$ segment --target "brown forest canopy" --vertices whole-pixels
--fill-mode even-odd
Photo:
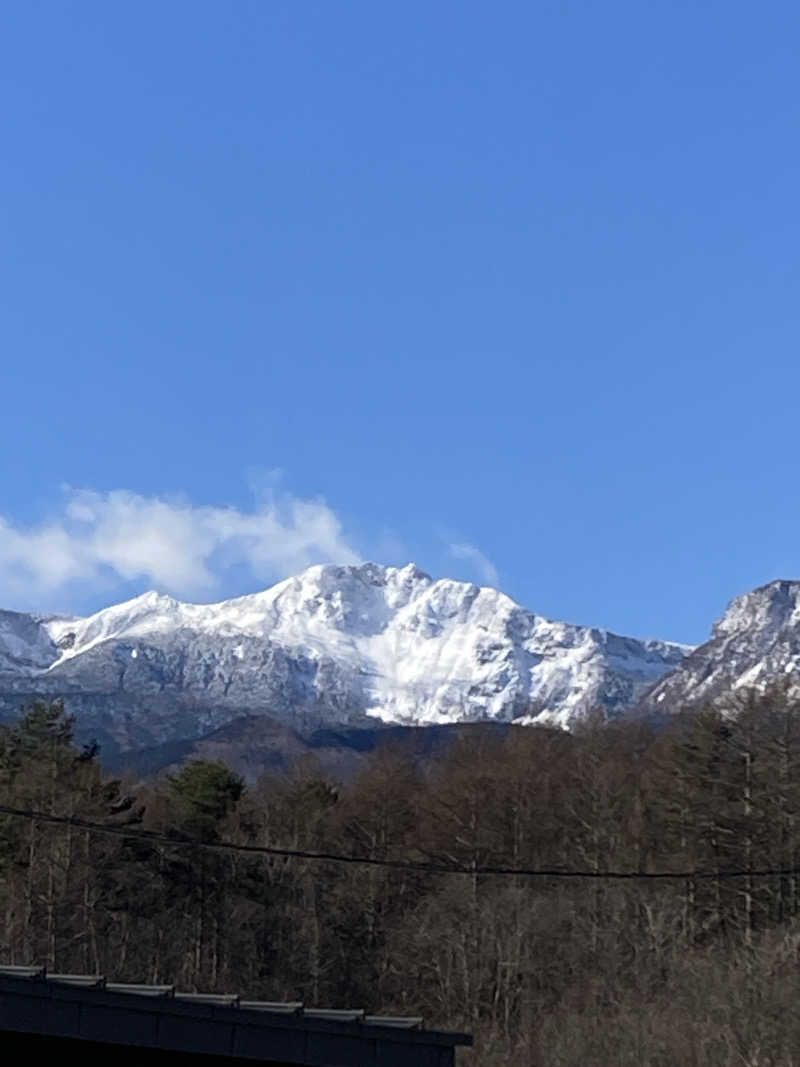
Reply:
[[[688,1064],[795,1063],[800,1031],[793,1005],[800,994],[800,707],[779,691],[763,697],[743,696],[736,707],[680,716],[659,736],[642,724],[589,722],[572,734],[541,728],[516,728],[501,736],[475,726],[431,763],[416,760],[413,741],[377,750],[354,779],[338,783],[308,763],[248,787],[221,763],[197,760],[154,785],[128,787],[103,775],[96,750],[74,744],[71,721],[61,704],[37,704],[0,736],[0,805],[158,832],[170,840],[117,836],[0,813],[0,960],[43,963],[53,970],[104,973],[129,981],[172,982],[189,989],[246,992],[254,997],[423,1015],[430,1024],[473,1031],[476,1037],[475,1063],[493,1064]],[[222,841],[457,865],[467,873],[447,874],[228,852],[202,847]],[[711,876],[658,881],[480,875],[486,866],[595,872],[703,871]]]

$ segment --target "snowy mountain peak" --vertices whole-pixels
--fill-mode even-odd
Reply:
[[[596,705],[615,716],[630,708],[647,688],[682,661],[688,649],[666,642],[643,642],[595,629],[545,619],[526,610],[498,590],[449,579],[434,579],[412,564],[399,568],[367,563],[355,566],[317,565],[264,591],[213,604],[186,604],[153,591],[85,618],[39,620],[21,624],[37,654],[17,655],[4,677],[5,690],[36,689],[61,694],[83,709],[84,721],[101,724],[120,748],[195,735],[245,712],[261,711],[292,725],[393,723],[416,724],[519,719],[568,725]]]
[[[720,696],[748,688],[759,689],[780,678],[800,674],[800,581],[776,580],[733,599],[721,619],[713,626],[711,638],[688,655],[676,670],[665,677],[643,699],[638,709],[642,713],[667,712],[715,701]]]
[[[712,633],[716,637],[722,637],[746,630],[768,628],[772,630],[795,624],[800,620],[800,582],[782,579],[773,581],[754,590],[743,594],[732,600],[722,618],[714,625]]]
[[[43,626],[53,642],[61,651],[61,658],[75,656],[97,644],[122,637],[127,634],[150,632],[159,629],[166,629],[178,620],[183,605],[170,596],[151,591],[123,603],[101,610],[86,618],[56,618],[42,622]],[[55,660],[49,667],[55,666]]]

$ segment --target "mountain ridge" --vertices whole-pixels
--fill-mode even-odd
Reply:
[[[318,565],[262,591],[212,604],[187,604],[154,591],[83,617],[0,613],[0,707],[7,712],[23,692],[62,695],[76,710],[81,731],[93,730],[121,751],[209,733],[243,714],[260,713],[305,732],[325,726],[427,725],[478,721],[547,723],[567,727],[598,705],[610,716],[626,713],[653,684],[683,661],[691,647],[658,640],[641,641],[598,628],[554,621],[529,611],[498,590],[450,579],[434,579],[412,564],[400,568],[368,563],[350,566]]]

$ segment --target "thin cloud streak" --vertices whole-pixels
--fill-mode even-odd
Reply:
[[[498,569],[480,549],[470,543],[451,543],[448,547],[450,555],[454,558],[470,561],[483,583],[494,588],[499,588],[500,578]]]

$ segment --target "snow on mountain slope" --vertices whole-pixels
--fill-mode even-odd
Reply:
[[[122,748],[185,735],[195,721],[196,734],[223,724],[244,711],[262,711],[294,726],[375,722],[421,724],[493,720],[545,721],[566,726],[596,705],[616,715],[631,707],[648,687],[683,661],[688,647],[659,641],[643,642],[599,630],[546,620],[527,611],[497,590],[449,580],[434,580],[412,565],[398,568],[367,564],[359,566],[316,566],[265,591],[211,605],[186,604],[152,592],[81,619],[54,619],[37,624],[44,632],[29,663],[19,659],[14,688],[75,695],[84,713],[101,721]]]
[[[52,663],[58,652],[45,625],[37,618],[26,614],[8,611],[0,611],[0,679],[7,674],[14,676],[21,673],[33,672],[45,669]]]
[[[750,688],[759,688],[800,671],[800,582],[778,580],[735,598],[730,604],[721,620],[714,625],[711,638],[688,655],[677,669],[661,681],[642,699],[637,710],[644,714],[660,714],[709,702],[728,692]]]

